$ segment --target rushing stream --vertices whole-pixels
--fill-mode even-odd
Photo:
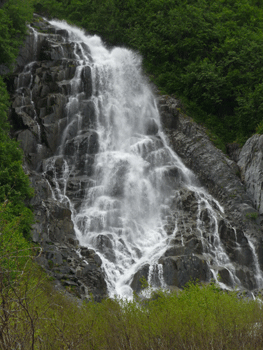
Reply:
[[[97,36],[87,36],[79,29],[70,26],[64,22],[53,21],[49,22],[57,28],[68,32],[62,43],[54,45],[55,50],[65,59],[77,61],[77,66],[72,79],[60,79],[60,86],[68,96],[65,110],[66,116],[60,122],[60,138],[55,154],[44,161],[44,175],[53,174],[51,190],[53,198],[66,204],[71,210],[76,235],[81,245],[94,249],[102,259],[109,293],[128,297],[132,295],[131,284],[135,274],[145,266],[149,266],[148,282],[154,286],[166,286],[163,276],[163,266],[159,260],[172,243],[177,242],[183,247],[185,243],[183,227],[188,219],[183,209],[181,195],[186,192],[192,195],[196,204],[196,214],[193,227],[202,244],[203,255],[209,265],[210,275],[223,287],[228,287],[218,280],[217,268],[222,267],[228,271],[231,286],[241,287],[241,283],[220,239],[219,230],[219,221],[224,217],[224,209],[199,184],[193,173],[187,168],[169,146],[163,133],[156,101],[150,87],[142,73],[140,56],[125,48],[116,48],[108,50]],[[68,193],[74,177],[74,191],[78,193],[82,200],[74,200]],[[252,245],[256,269],[258,286],[262,286],[262,278]],[[167,228],[172,218],[173,222],[168,233]],[[34,30],[34,35],[37,43],[37,34]]]

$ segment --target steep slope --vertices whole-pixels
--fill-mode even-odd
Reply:
[[[203,129],[181,114],[177,101],[165,96],[156,101],[145,79],[140,73],[140,58],[129,50],[121,49],[107,50],[101,43],[98,37],[87,37],[79,30],[58,22],[49,23],[35,15],[35,21],[31,24],[24,49],[20,52],[15,73],[9,80],[9,90],[12,94],[12,106],[10,117],[13,127],[13,134],[20,142],[25,155],[25,166],[36,191],[36,197],[31,201],[37,219],[33,232],[33,240],[42,244],[43,254],[38,260],[58,281],[84,299],[92,293],[98,301],[107,294],[131,295],[133,290],[139,292],[142,288],[141,277],[145,277],[152,286],[182,287],[191,279],[207,282],[213,277],[224,288],[238,287],[251,290],[262,287],[263,280],[261,271],[263,264],[261,230],[260,225],[252,220],[257,213],[238,176],[238,167],[211,144]],[[160,122],[157,103],[161,112],[165,132],[174,151],[169,147]],[[185,165],[194,171],[194,175]]]

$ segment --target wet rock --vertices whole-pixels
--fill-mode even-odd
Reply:
[[[85,93],[85,97],[86,99],[91,97],[92,93],[92,85],[91,68],[89,66],[85,66],[82,71],[81,73],[81,77],[83,82],[83,89]]]
[[[164,254],[165,257],[173,256],[190,255],[193,253],[200,254],[202,254],[203,250],[203,248],[201,240],[196,237],[192,235],[192,237],[188,237],[188,241],[183,245],[173,245],[171,248],[167,249],[165,253]]]
[[[76,150],[78,150],[79,157],[80,156],[87,154],[86,153],[90,154],[94,154],[98,152],[99,147],[98,140],[98,134],[94,131],[90,131],[82,135],[79,135],[73,139],[67,141],[65,148],[65,154],[71,156],[73,156],[76,152],[77,154]]]
[[[198,125],[190,118],[182,113],[179,100],[163,95],[160,99],[159,108],[161,112],[163,124],[171,145],[185,164],[195,173],[197,178],[218,201],[209,204],[214,208],[220,211],[218,204],[224,206],[224,211],[217,219],[219,223],[218,228],[220,239],[224,250],[232,263],[236,263],[239,278],[242,284],[251,289],[255,288],[256,282],[251,271],[255,270],[256,258],[260,261],[262,267],[262,253],[260,249],[260,242],[262,234],[262,228],[260,224],[260,217],[257,211],[260,207],[261,182],[260,178],[261,170],[261,143],[263,139],[260,135],[254,135],[247,143],[240,152],[236,149],[232,153],[235,160],[239,159],[238,165],[227,157],[211,143],[203,127]],[[169,224],[169,232],[176,232],[176,245],[180,240],[180,232],[182,242],[184,242],[184,237],[192,231],[198,239],[198,233],[193,222],[189,221],[183,211],[187,212],[198,220],[203,237],[213,244],[215,238],[212,233],[215,229],[214,220],[210,215],[208,208],[199,209],[196,205],[192,195],[186,192],[181,194],[180,211],[172,213],[172,217],[182,218],[176,228]],[[255,249],[259,256],[255,257],[249,241],[254,241]],[[225,271],[220,272],[225,280],[229,280]],[[242,184],[241,179],[245,182],[246,187]],[[175,204],[178,208],[178,200]],[[251,270],[246,270],[247,266]]]
[[[95,251],[91,249],[89,249],[85,247],[81,247],[81,250],[80,251],[82,256],[88,258],[95,254]]]
[[[147,126],[146,127],[146,135],[155,135],[157,134],[159,129],[157,124],[155,120],[152,117],[148,122]]]
[[[237,276],[243,284],[245,288],[249,290],[253,290],[253,289],[257,288],[257,283],[255,279],[255,275],[254,277],[253,275],[247,268],[244,268],[236,270],[236,274]]]
[[[98,254],[94,254],[93,257],[94,260],[97,265],[97,266],[101,266],[102,265],[102,261]]]
[[[84,68],[81,73],[82,83],[79,87],[80,98],[82,102],[80,110],[83,127],[86,133],[78,134],[78,128],[81,124],[79,118],[75,117],[68,130],[68,136],[66,150],[68,154],[65,162],[64,156],[54,156],[68,123],[67,118],[80,111],[73,105],[71,110],[67,109],[68,96],[75,88],[73,79],[79,64],[76,54],[83,59],[91,59],[89,49],[85,43],[67,43],[68,32],[54,27],[39,16],[35,16],[36,20],[32,21],[31,26],[41,31],[36,42],[33,28],[28,29],[29,34],[20,52],[14,74],[8,78],[9,89],[12,94],[12,109],[10,115],[13,136],[17,138],[20,143],[25,155],[25,168],[35,189],[35,196],[30,201],[30,205],[34,208],[35,220],[32,231],[33,241],[40,244],[42,250],[41,254],[37,259],[47,272],[56,279],[58,285],[63,286],[70,292],[83,299],[89,299],[91,293],[97,301],[106,296],[107,288],[103,272],[101,268],[102,262],[98,254],[88,249],[82,256],[76,252],[79,247],[79,242],[76,237],[68,203],[53,199],[59,197],[59,193],[66,193],[72,200],[73,205],[81,205],[81,201],[88,186],[92,185],[92,180],[88,178],[92,173],[92,166],[94,162],[94,156],[98,150],[98,134],[89,128],[94,128],[96,120],[94,103],[88,100],[92,92],[90,67]],[[66,164],[70,164],[76,161],[76,165],[74,169],[75,179],[68,179],[67,185],[63,176]],[[109,256],[114,257],[106,240],[102,239],[99,245],[101,250],[108,249]],[[77,157],[70,151],[70,147],[79,150]]]
[[[161,258],[158,262],[163,265],[163,276],[165,283],[169,286],[175,286],[180,288],[184,287],[187,283],[191,281],[196,282],[207,282],[211,277],[211,273],[207,263],[204,258],[200,258],[194,255],[185,255],[181,256],[172,256]]]
[[[96,118],[95,107],[93,101],[82,101],[80,108],[81,108],[82,114],[83,116],[82,121],[82,125],[83,129],[90,128],[95,128],[96,126]]]
[[[232,288],[234,287],[234,282],[230,273],[228,269],[224,268],[222,268],[218,270],[219,280],[219,281]]]
[[[147,282],[148,275],[149,271],[149,264],[146,264],[136,272],[130,285],[133,290],[137,293],[138,293],[143,289],[146,287],[145,281]]]
[[[178,110],[174,113],[174,117],[177,121],[175,129],[170,127],[169,120],[169,115],[167,120],[166,112],[161,110],[162,120],[169,139],[173,148],[179,155],[187,166],[194,171],[197,177],[201,182],[215,198],[224,203],[224,206],[233,213],[232,216],[238,222],[242,216],[243,220],[246,212],[250,207],[253,212],[253,204],[238,176],[239,168],[236,163],[229,159],[218,149],[210,141],[203,127],[198,125],[190,118],[182,113]],[[171,114],[170,104],[178,105],[178,101],[169,97],[162,97],[162,107],[165,103]]]
[[[29,130],[25,130],[23,131],[22,131],[18,134],[17,139],[20,143],[21,147],[23,150],[25,154],[35,153],[37,146],[37,141],[35,135]]]
[[[99,252],[100,252],[109,260],[113,262],[114,262],[116,258],[115,255],[113,248],[112,242],[111,242],[110,238],[104,235],[98,235],[98,236],[96,239],[96,246]]]

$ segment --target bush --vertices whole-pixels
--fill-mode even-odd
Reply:
[[[153,350],[190,349],[232,350],[237,349],[262,349],[263,341],[261,304],[256,301],[251,301],[244,299],[238,299],[236,293],[220,291],[214,284],[203,286],[190,284],[182,291],[175,293],[169,293],[161,291],[155,292],[154,299],[139,303],[135,301],[114,300],[110,299],[105,300],[101,303],[96,303],[92,301],[80,303],[61,292],[55,291],[50,282],[30,258],[11,283],[5,283],[0,278],[0,313],[1,349],[9,349],[17,347],[28,349],[63,349],[86,350],[102,349],[106,350],[119,349]]]

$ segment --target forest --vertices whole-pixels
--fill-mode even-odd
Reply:
[[[135,0],[82,1],[78,0],[43,0],[35,4],[37,11],[49,16],[55,16],[84,28],[91,34],[98,34],[110,45],[120,45],[132,48],[142,55],[145,69],[162,93],[174,95],[183,101],[187,111],[196,121],[205,125],[218,139],[218,144],[223,150],[226,143],[236,142],[242,145],[253,133],[262,131],[262,113],[263,109],[262,84],[263,71],[262,67],[263,45],[263,14],[262,1],[244,0],[238,1],[222,0],[200,1],[156,0],[139,1]]]
[[[262,349],[263,340],[261,304],[245,299],[236,293],[224,293],[212,283],[206,286],[190,284],[181,292],[168,294],[162,291],[156,292],[148,303],[137,303],[136,296],[133,302],[114,300],[106,300],[100,304],[90,302],[81,306],[76,302],[63,297],[52,289],[50,279],[34,262],[34,257],[42,250],[31,242],[30,231],[33,220],[33,214],[28,203],[34,194],[23,168],[23,155],[18,143],[10,136],[10,126],[8,122],[8,109],[10,105],[6,82],[15,65],[16,59],[34,12],[46,17],[63,19],[86,30],[90,34],[100,35],[108,46],[118,45],[135,49],[143,58],[144,71],[158,87],[160,94],[168,94],[179,98],[183,103],[185,112],[197,122],[205,126],[217,146],[225,150],[228,143],[242,144],[255,133],[263,133],[263,1],[249,0],[144,0],[8,0],[0,6],[0,236],[0,348],[5,349],[19,348],[32,349],[195,349]]]

